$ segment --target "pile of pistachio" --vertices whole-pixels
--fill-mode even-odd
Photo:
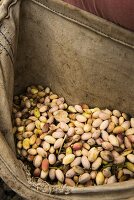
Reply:
[[[58,97],[58,95],[53,93],[48,87],[44,89],[42,86],[32,86],[27,88],[26,93],[22,95],[14,97],[13,116],[13,132],[15,136],[18,157],[25,162],[31,163],[31,172],[34,177],[39,177],[51,184],[65,184],[72,187],[76,186],[80,187],[85,186],[109,184],[129,180],[134,178],[134,118],[132,118],[126,114],[116,110],[111,111],[108,109],[103,110],[96,108],[91,109],[88,105],[84,104],[72,106],[67,106],[63,97]]]

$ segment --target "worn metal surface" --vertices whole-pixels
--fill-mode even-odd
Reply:
[[[27,199],[41,200],[46,199],[54,199],[79,200],[84,199],[98,200],[102,198],[106,200],[133,199],[134,193],[134,181],[119,183],[108,186],[108,185],[86,188],[70,188],[71,195],[55,195],[45,194],[36,190],[27,183],[21,164],[16,158],[15,154],[11,149],[13,146],[13,138],[10,132],[11,128],[11,120],[10,109],[12,101],[13,87],[15,93],[21,92],[27,85],[36,84],[41,84],[45,86],[49,86],[58,94],[64,96],[69,104],[75,104],[85,102],[91,106],[95,106],[113,108],[133,114],[134,114],[134,75],[134,34],[102,19],[101,19],[58,0],[23,0],[21,5],[19,39],[19,43],[17,40],[19,12],[19,0],[9,9],[8,18],[3,17],[1,21],[1,26],[6,28],[4,34],[10,42],[3,43],[5,37],[0,35],[0,44],[2,44],[0,58],[0,90],[2,98],[0,104],[0,129],[4,134],[0,134],[0,173],[3,180],[14,190]],[[16,44],[18,43],[17,58],[17,62],[14,64]],[[13,85],[13,75],[15,71],[15,84]],[[14,2],[9,0],[2,0],[8,3]],[[9,52],[12,47],[14,56]]]

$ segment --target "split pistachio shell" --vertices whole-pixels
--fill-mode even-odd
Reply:
[[[49,154],[48,161],[49,159],[49,164],[52,165],[56,163],[56,158],[55,154]]]

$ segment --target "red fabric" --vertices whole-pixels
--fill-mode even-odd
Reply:
[[[82,9],[92,13],[103,18],[108,20],[125,28],[130,30],[134,31],[134,0],[63,0]]]

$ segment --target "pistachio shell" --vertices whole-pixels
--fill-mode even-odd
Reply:
[[[25,138],[23,141],[23,145],[22,143],[24,149],[27,150],[30,148],[30,142],[29,138]]]
[[[92,126],[95,128],[99,127],[101,125],[102,121],[99,117],[97,120],[96,118],[93,122]]]
[[[77,143],[73,144],[73,150],[76,150],[74,151],[82,149],[82,143],[78,142],[80,143]]]
[[[70,165],[71,167],[78,166],[81,164],[81,157],[78,157],[74,159],[74,160]]]
[[[53,133],[52,136],[56,139],[63,138],[65,134],[63,131],[57,131]]]
[[[103,142],[102,145],[102,146],[105,150],[109,150],[109,151],[113,150],[113,147],[111,143],[107,142]]]
[[[131,135],[133,135],[134,133],[134,128],[129,128],[131,129],[128,129],[125,133],[126,136]]]
[[[31,155],[36,155],[37,154],[37,150],[32,148],[30,149],[28,149],[28,153]]]
[[[91,129],[91,125],[89,124],[85,124],[83,130],[84,128],[84,132],[88,133]]]
[[[73,136],[75,131],[74,127],[70,127],[68,130],[67,134],[70,138],[71,137]]]
[[[35,127],[35,123],[33,122],[31,123],[30,123],[26,126],[26,130],[29,131],[33,131]]]
[[[50,148],[50,144],[48,142],[44,141],[42,144],[43,149],[46,151],[48,151]]]
[[[64,175],[62,171],[58,169],[56,171],[56,177],[58,180],[59,181],[62,183],[64,182]]]
[[[48,171],[49,167],[49,163],[48,159],[44,159],[42,162],[42,163],[41,167],[43,171]]]
[[[69,122],[68,113],[66,111],[62,110],[58,110],[56,113],[55,115],[54,113],[54,116],[55,120],[59,122],[63,122],[68,123]]]
[[[92,164],[92,170],[99,170],[97,169],[101,166],[102,162],[102,158],[98,157]]]
[[[69,112],[76,113],[77,111],[76,110],[73,106],[69,106],[68,109]]]
[[[126,130],[121,126],[118,126],[114,128],[113,133],[117,134],[122,133]]]
[[[109,139],[108,137],[110,143],[114,146],[120,147],[119,146],[119,142],[117,138],[113,135],[109,135]]]
[[[131,123],[131,127],[134,128],[134,118],[131,118],[130,123]]]
[[[29,140],[30,145],[36,144],[35,143],[37,138],[36,135],[32,135]]]
[[[134,164],[130,162],[126,162],[125,164],[128,170],[132,171],[133,173],[134,171]]]
[[[71,154],[72,154],[72,148],[71,147],[67,147],[66,151],[66,155]]]
[[[40,166],[42,162],[42,156],[40,155],[36,155],[33,161],[33,165],[37,168],[40,167]]]
[[[74,166],[73,169],[76,174],[80,175],[84,174],[84,171],[82,167],[78,166]]]
[[[48,171],[43,171],[42,169],[40,176],[43,180],[46,180],[48,175]]]
[[[82,156],[81,160],[82,164],[85,169],[90,169],[90,163],[87,157],[86,156]]]
[[[91,177],[89,173],[86,173],[82,174],[79,178],[79,183],[83,184],[87,182],[91,179]]]
[[[63,164],[66,165],[67,165],[73,162],[75,158],[75,155],[73,154],[70,154],[66,155],[63,159]]]
[[[62,138],[58,138],[60,139],[57,139],[54,145],[54,149],[58,149],[62,147],[64,139]]]
[[[132,163],[134,163],[134,154],[129,154],[128,156],[127,154],[127,159]]]
[[[57,140],[53,137],[49,135],[46,135],[44,138],[45,141],[50,144],[54,144],[56,141]]]
[[[39,147],[37,149],[37,153],[43,157],[47,156],[47,154],[45,150],[43,148]]]
[[[104,184],[104,180],[105,180],[104,176],[102,172],[98,172],[96,178],[96,184],[99,185],[103,185]]]
[[[75,105],[74,107],[77,112],[82,113],[83,113],[83,110],[81,106],[79,105]]]
[[[99,152],[97,148],[94,147],[90,149],[88,155],[88,160],[91,162],[93,162],[97,159]]]
[[[100,119],[105,120],[109,119],[110,118],[110,114],[104,112],[100,112],[99,117]]]
[[[102,122],[100,126],[100,130],[104,130],[108,127],[109,123],[109,122],[110,121],[106,120]]]
[[[82,115],[79,115],[79,113],[76,117],[77,121],[81,122],[82,123],[87,121],[87,118]]]
[[[109,151],[104,150],[106,151],[101,151],[100,154],[101,158],[106,161],[109,162],[113,161],[113,156],[111,152]]]
[[[113,110],[113,115],[119,118],[121,115],[120,111],[116,110]]]
[[[38,108],[36,108],[38,107],[34,108],[34,115],[37,119],[38,118],[40,117],[40,113]]]
[[[74,187],[75,186],[75,182],[71,179],[69,178],[65,178],[65,183],[67,186]]]
[[[49,164],[52,165],[56,163],[56,158],[55,154],[49,154],[48,161],[49,159]]]
[[[76,174],[74,170],[73,169],[72,167],[71,169],[70,169],[66,172],[66,176],[67,178],[71,178],[74,177],[75,173]]]
[[[119,156],[114,158],[114,163],[117,164],[121,164],[125,162],[125,157],[121,155]]]
[[[126,121],[122,123],[121,126],[123,127],[125,131],[129,129],[130,127],[130,121]]]
[[[56,170],[54,169],[50,169],[49,172],[49,176],[50,180],[53,180],[51,181],[55,180],[56,174]]]
[[[107,183],[108,184],[112,184],[116,182],[117,182],[115,175],[114,175],[110,177],[109,176]]]
[[[84,133],[81,135],[81,139],[85,141],[86,140],[90,139],[92,136],[90,132],[88,133]]]
[[[67,132],[69,128],[67,124],[65,122],[61,122],[60,121],[59,126],[63,131]]]

